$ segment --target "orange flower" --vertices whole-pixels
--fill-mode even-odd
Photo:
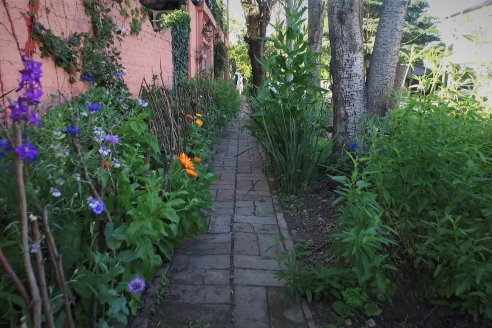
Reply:
[[[201,157],[197,156],[196,155],[193,159],[193,162],[198,163],[202,163],[202,161]]]
[[[190,169],[186,169],[186,173],[191,177],[194,178],[198,177],[198,173],[194,170]]]
[[[102,167],[104,168],[102,169],[106,169],[106,170],[111,168],[112,167],[112,163],[110,161],[106,160],[103,163]]]
[[[202,120],[201,119],[197,119],[195,122],[195,124],[196,124],[200,127],[204,124]]]
[[[203,116],[202,114],[198,113],[196,113],[196,116],[200,118],[204,117]]]
[[[188,169],[194,170],[195,169],[194,165],[189,157],[183,152],[178,156],[178,159],[180,163],[183,168]]]
[[[188,114],[186,116],[187,120],[191,122],[192,120],[193,122],[194,118],[192,115]]]

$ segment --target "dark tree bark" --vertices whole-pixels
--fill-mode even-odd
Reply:
[[[319,86],[321,74],[321,60],[323,29],[323,13],[324,9],[322,0],[308,0],[308,29],[309,51],[319,54],[316,61],[317,65],[315,70],[313,72],[313,84]]]
[[[333,99],[334,149],[339,150],[348,141],[353,139],[359,134],[361,127],[361,122],[366,112],[365,77],[362,30],[361,26],[362,0],[330,0],[328,4],[329,22],[329,33],[331,49],[331,69],[333,81],[332,89]]]
[[[271,7],[273,6],[274,0],[241,0],[241,4],[243,9],[246,21],[246,31],[245,42],[249,45],[248,54],[251,62],[252,70],[252,83],[255,87],[259,87],[263,82],[265,78],[265,72],[258,61],[264,58],[265,39],[267,27],[270,21],[271,13]]]
[[[367,100],[368,110],[371,115],[376,115],[383,116],[387,111],[391,102],[391,95],[394,86],[399,57],[399,51],[403,32],[403,28],[408,5],[408,0],[384,0],[381,15],[377,31],[374,49],[371,58],[367,82],[368,98]]]

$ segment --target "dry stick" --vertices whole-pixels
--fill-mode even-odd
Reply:
[[[87,167],[82,160],[81,147],[76,138],[72,138],[72,142],[79,159],[81,159],[81,163],[85,179],[86,180],[90,190],[93,197],[99,200],[101,200],[101,198],[92,181],[89,174]],[[105,206],[104,212],[107,222],[112,222],[111,216],[110,215],[106,207]]]
[[[67,328],[75,328],[74,320],[73,317],[68,296],[67,285],[65,279],[65,275],[63,269],[62,259],[57,249],[54,238],[49,225],[48,220],[48,212],[45,207],[42,212],[43,212],[43,225],[47,240],[48,249],[55,271],[58,284],[63,296],[63,303]]]
[[[34,328],[41,328],[41,314],[42,302],[38,285],[31,261],[29,250],[29,225],[27,211],[27,202],[25,188],[23,168],[23,162],[17,155],[15,160],[16,178],[16,182],[19,200],[21,235],[21,240],[24,265],[30,289],[30,293],[32,298],[32,312],[31,314]],[[15,141],[15,146],[20,146],[22,142],[22,136],[21,129],[18,123],[14,123]]]
[[[20,280],[12,267],[11,267],[2,250],[0,246],[0,261],[7,274],[10,276],[18,290],[26,305],[28,309],[30,306],[30,298],[25,287]]]
[[[51,305],[50,305],[45,272],[43,255],[40,246],[35,252],[35,256],[38,273],[38,281],[40,289],[43,306],[43,309],[45,314],[46,324],[48,328],[54,328],[55,326]],[[36,216],[32,215],[30,217],[33,237],[33,245],[40,245],[41,241],[41,237],[38,220]]]

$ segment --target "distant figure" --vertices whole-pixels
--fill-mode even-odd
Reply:
[[[240,74],[237,70],[234,75],[234,83],[236,87],[238,83],[238,81]]]
[[[243,74],[240,73],[237,80],[236,84],[236,88],[238,91],[240,95],[242,95],[244,87],[244,78]]]

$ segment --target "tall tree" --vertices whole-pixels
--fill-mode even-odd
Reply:
[[[331,59],[330,66],[333,82],[332,86],[333,102],[333,121],[335,133],[335,149],[340,149],[344,143],[359,134],[362,119],[366,113],[365,76],[362,28],[361,30],[362,4],[361,0],[328,0],[329,34],[331,50]]]
[[[313,72],[313,82],[318,87],[321,76],[321,57],[322,49],[323,27],[323,7],[323,0],[308,0],[308,29],[309,51],[319,54],[316,61],[316,68]]]
[[[384,0],[383,6],[376,36],[374,49],[371,58],[367,80],[367,104],[369,113],[373,115],[384,115],[388,109],[390,101],[390,95],[393,90],[399,58],[399,54],[408,3],[408,0],[404,1],[400,0]]]
[[[362,20],[362,0],[329,0],[328,4],[329,16],[329,33],[331,48],[331,69],[333,77],[333,103],[335,138],[335,149],[339,149],[349,141],[354,139],[361,131],[364,117],[377,114],[384,114],[387,95],[391,93],[394,83],[403,28],[404,20],[409,0],[384,0],[380,20],[378,25],[373,56],[369,70],[369,76],[366,84],[365,77],[364,50]],[[376,93],[368,96],[369,91]]]
[[[246,30],[245,41],[248,45],[248,54],[250,58],[252,71],[252,84],[257,87],[261,85],[265,78],[265,72],[258,60],[260,60],[264,57],[266,29],[270,21],[271,13],[271,9],[275,1],[276,0],[241,0],[241,4],[244,12],[246,23]]]

